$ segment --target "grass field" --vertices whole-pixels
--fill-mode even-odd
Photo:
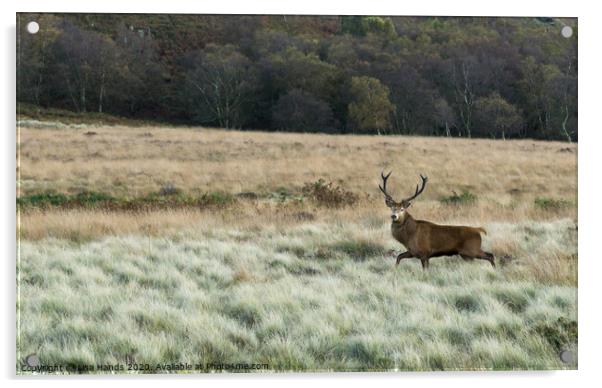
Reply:
[[[563,363],[558,353],[577,349],[577,145],[527,140],[502,141],[407,137],[343,136],[227,131],[192,128],[95,126],[24,122],[19,129],[19,183],[18,360],[35,352],[44,365],[148,364],[152,373],[162,363],[266,363],[268,370],[338,370],[575,369],[578,361]],[[429,186],[410,210],[415,218],[485,227],[484,246],[497,256],[497,269],[484,262],[465,262],[457,257],[432,259],[429,271],[423,271],[418,260],[406,260],[396,268],[393,251],[404,249],[390,237],[388,211],[376,185],[382,168],[393,169],[390,188],[398,196],[409,194],[418,182],[418,173],[429,175]]]

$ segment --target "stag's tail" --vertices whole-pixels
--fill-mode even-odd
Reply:
[[[483,227],[476,227],[478,228],[474,228],[481,233],[485,234],[486,236],[487,232]]]

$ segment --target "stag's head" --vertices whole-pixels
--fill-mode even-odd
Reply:
[[[413,200],[421,194],[425,188],[428,179],[426,176],[420,175],[422,181],[421,185],[417,185],[415,192],[412,196],[403,199],[399,202],[395,201],[391,195],[387,191],[387,180],[391,174],[391,171],[386,175],[381,171],[381,177],[383,181],[383,185],[378,187],[385,196],[385,202],[386,206],[390,208],[391,212],[391,217],[394,223],[403,220],[405,212],[411,205]]]

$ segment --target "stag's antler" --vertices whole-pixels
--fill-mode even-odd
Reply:
[[[386,190],[387,179],[388,179],[392,172],[393,171],[389,172],[386,176],[384,173],[384,171],[381,172],[381,177],[383,181],[383,186],[380,186],[379,184],[379,188],[381,191],[385,196],[386,202],[395,202],[392,197]]]
[[[421,186],[419,189],[419,185],[417,185],[416,190],[413,196],[407,198],[402,201],[403,202],[410,202],[413,200],[422,193],[425,188],[426,184],[428,180],[428,177],[424,176],[421,173],[420,176],[422,180]]]

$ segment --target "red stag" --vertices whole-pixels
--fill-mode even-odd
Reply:
[[[481,259],[489,261],[495,268],[494,255],[481,249],[481,233],[486,233],[484,228],[476,227],[440,225],[427,221],[414,219],[407,211],[413,200],[421,194],[425,188],[428,178],[420,175],[422,182],[421,187],[417,186],[414,195],[397,202],[387,193],[387,180],[392,173],[385,175],[381,173],[383,185],[379,187],[385,196],[385,203],[391,210],[392,225],[391,230],[394,238],[407,248],[407,251],[398,255],[396,263],[398,265],[402,259],[413,258],[420,258],[423,269],[429,268],[429,258],[443,256],[460,255],[464,260]]]

